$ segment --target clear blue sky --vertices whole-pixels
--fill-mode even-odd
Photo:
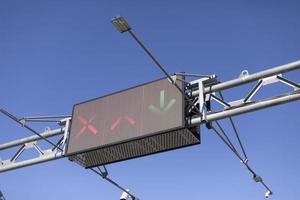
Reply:
[[[30,0],[25,1],[4,0],[0,2],[0,80],[1,90],[0,105],[18,116],[71,114],[73,104],[162,77],[161,73],[128,35],[120,35],[109,22],[112,17],[120,14],[126,17],[136,32],[170,72],[182,71],[206,74],[217,74],[221,81],[236,78],[243,69],[248,69],[251,73],[300,59],[300,5],[299,1],[187,1],[87,0],[51,0],[46,1]],[[263,199],[265,190],[253,181],[251,176],[218,138],[210,131],[202,127],[202,144],[184,149],[109,165],[110,176],[126,187],[130,188],[137,196],[144,200],[157,199],[212,199],[244,200]],[[271,187],[274,191],[273,199],[300,199],[299,182],[300,177],[299,166],[299,101],[234,118],[240,131],[250,158],[250,163]],[[63,199],[116,200],[121,195],[120,191],[92,173],[70,162],[66,158],[9,172],[0,174],[0,188],[9,200],[38,200]],[[1,116],[0,121],[0,143],[31,135]],[[237,90],[225,94],[226,98],[243,97],[248,90]],[[288,73],[289,78],[299,82],[300,73]],[[275,87],[264,90],[267,94],[277,94]],[[42,131],[43,126],[36,126],[37,130]],[[5,158],[7,153],[0,156]]]

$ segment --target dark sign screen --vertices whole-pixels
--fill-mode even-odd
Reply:
[[[80,153],[97,148],[123,142],[150,135],[164,131],[184,126],[184,115],[183,96],[179,90],[165,78],[156,81],[109,95],[78,104],[74,106],[70,135],[68,145],[67,154],[73,154]],[[182,82],[177,81],[178,85],[183,88]]]

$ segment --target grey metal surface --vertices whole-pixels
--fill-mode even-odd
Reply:
[[[65,118],[60,121],[66,126],[61,128],[47,131],[43,133],[39,133],[29,137],[13,141],[5,144],[1,144],[0,152],[7,149],[15,150],[11,148],[19,147],[15,154],[9,158],[5,160],[0,159],[0,173],[3,172],[16,169],[33,165],[53,160],[59,159],[65,157],[63,151],[65,148],[66,140],[68,136],[69,127],[68,125],[71,119],[72,118]],[[61,135],[55,147],[41,148],[38,143],[41,140],[45,140],[45,138],[49,138],[53,137]],[[31,159],[29,157],[18,159],[23,156],[23,153],[30,149],[34,149],[38,154],[32,155]],[[51,144],[55,144],[52,141]]]
[[[282,73],[283,73],[295,70],[300,69],[300,61],[296,61],[283,65],[279,66],[266,70],[256,73],[252,74],[239,78],[224,82],[205,89],[204,92],[205,94],[222,90],[228,89],[237,86],[241,85],[258,80],[264,78]],[[192,92],[192,96],[195,96],[199,95],[199,90]]]
[[[3,144],[0,144],[0,151],[3,150],[17,146],[27,143],[40,140],[44,139],[36,135],[34,135],[32,136],[20,139]],[[66,128],[61,128],[57,129],[48,131],[40,134],[44,137],[47,138],[63,134],[65,129]]]
[[[0,161],[0,165],[0,173],[16,169],[33,165],[49,161],[59,159],[64,157],[61,151],[56,153],[44,154],[46,155],[42,156],[32,159],[26,160],[20,162],[16,162],[8,163],[4,165],[3,166]]]
[[[288,94],[276,97],[258,102],[248,103],[250,104],[245,104],[242,106],[236,107],[230,108],[232,109],[225,110],[215,113],[207,113],[206,120],[209,121],[213,121],[222,119],[233,116],[242,114],[261,109],[267,108],[269,107],[278,105],[291,102],[292,101],[300,100],[300,92],[298,89],[298,91]],[[196,124],[200,124],[202,119],[198,117],[191,120],[190,124],[194,125]]]
[[[176,130],[157,135],[123,143],[99,149],[93,151],[80,154],[75,156],[71,156],[70,159],[87,168],[103,165],[119,161],[125,160],[142,156],[170,150],[182,147],[198,144],[200,143],[200,136],[197,128],[193,128],[192,131],[188,129],[184,128],[185,129]]]

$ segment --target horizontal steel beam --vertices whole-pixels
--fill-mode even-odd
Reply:
[[[289,94],[279,96],[269,99],[264,100],[257,102],[255,102],[238,107],[234,107],[229,109],[214,113],[207,113],[206,119],[204,119],[208,122],[222,119],[246,113],[253,111],[270,107],[298,100],[300,100],[300,90],[298,90],[294,92]],[[194,125],[206,122],[201,120],[200,116],[191,120],[190,124]]]
[[[51,153],[48,155],[44,155],[37,158],[27,160],[18,162],[7,163],[3,165],[2,166],[0,162],[0,173],[16,169],[33,165],[49,161],[59,159],[64,157],[63,153],[62,152],[59,152],[55,153]]]
[[[248,83],[264,78],[283,73],[295,70],[300,69],[300,61],[296,61],[294,62],[279,66],[266,70],[253,74],[247,75],[243,77],[235,79],[218,84],[208,87],[204,89],[204,93],[206,94],[231,88],[234,87]],[[199,90],[197,90],[192,92],[192,96],[198,96],[199,94]]]
[[[31,142],[39,140],[40,140],[44,139],[36,135],[34,135],[29,137],[20,139],[3,144],[0,144],[0,151],[3,150],[13,147],[17,146]],[[51,130],[41,134],[43,137],[47,138],[63,134],[65,129],[66,128],[58,128],[60,129]]]

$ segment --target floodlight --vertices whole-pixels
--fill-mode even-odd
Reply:
[[[273,192],[269,190],[265,193],[265,197],[267,198],[273,194]]]
[[[120,198],[120,200],[128,200],[130,197],[129,193],[128,195],[129,189],[126,189],[127,193],[126,191],[125,193],[125,191],[123,192]]]
[[[131,28],[127,21],[122,17],[120,16],[116,16],[118,17],[114,17],[111,22],[112,22],[112,23],[120,33],[126,32],[131,30]]]

